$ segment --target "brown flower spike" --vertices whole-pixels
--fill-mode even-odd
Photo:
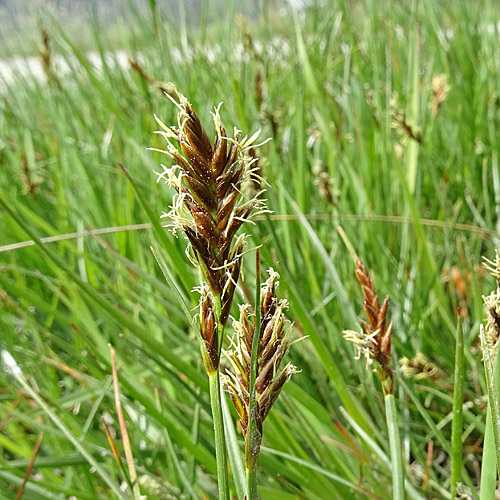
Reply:
[[[270,410],[279,395],[284,384],[296,372],[296,368],[290,363],[280,370],[282,360],[290,344],[290,338],[291,325],[287,325],[283,311],[287,305],[286,300],[279,300],[276,296],[277,279],[279,275],[270,269],[270,276],[261,290],[261,320],[258,344],[256,381],[256,422],[259,435],[262,436],[262,425]],[[240,308],[240,320],[233,323],[236,333],[233,344],[232,349],[225,353],[231,366],[226,372],[224,383],[233,401],[239,416],[240,423],[245,436],[247,432],[249,419],[249,393],[251,358],[253,336],[255,325],[249,317],[247,304]]]
[[[177,127],[168,127],[155,117],[162,130],[156,132],[167,140],[167,150],[155,150],[166,154],[176,163],[170,167],[162,166],[164,171],[158,174],[157,182],[164,180],[177,191],[170,211],[162,216],[169,218],[174,234],[179,228],[183,231],[195,256],[190,259],[200,268],[211,296],[203,288],[201,302],[201,336],[208,350],[204,355],[216,369],[222,343],[222,335],[217,330],[217,323],[223,328],[228,318],[240,272],[245,235],[237,235],[238,230],[257,211],[266,211],[264,200],[255,197],[248,200],[242,193],[242,185],[247,178],[257,177],[252,167],[256,160],[250,157],[248,151],[258,137],[259,133],[239,141],[239,131],[235,130],[232,138],[228,137],[221,123],[218,106],[213,115],[215,127],[215,140],[212,144],[192,106],[185,97],[177,93],[178,102],[171,98],[179,110]],[[207,325],[204,321],[214,322],[213,330]]]
[[[345,331],[344,335],[346,339],[354,342],[360,354],[364,354],[369,365],[373,359],[378,363],[377,372],[382,383],[384,394],[393,394],[394,390],[393,372],[390,359],[391,353],[391,337],[393,329],[393,320],[387,326],[387,310],[390,297],[386,296],[381,306],[376,292],[368,271],[362,261],[357,257],[355,261],[356,269],[355,274],[361,286],[364,298],[363,307],[368,321],[359,318],[365,332]]]

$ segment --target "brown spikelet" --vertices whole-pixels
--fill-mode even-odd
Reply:
[[[212,302],[206,290],[207,289],[202,289],[202,294],[200,302],[200,325],[201,351],[206,370],[208,374],[214,373],[218,368],[219,364],[217,323],[216,322]]]
[[[286,302],[276,297],[277,274],[270,269],[270,276],[261,291],[261,318],[257,362],[256,382],[255,387],[257,396],[256,405],[256,420],[258,432],[262,435],[262,425],[270,410],[279,395],[284,384],[296,371],[295,367],[290,363],[280,370],[280,366],[289,346],[290,325],[287,325],[283,311],[286,306]],[[252,345],[255,326],[248,313],[249,305],[240,307],[240,320],[233,323],[236,333],[233,344],[233,348],[225,353],[230,365],[224,383],[236,407],[244,435],[246,435],[249,419],[249,405],[250,369]]]
[[[400,134],[404,137],[407,137],[419,143],[419,144],[423,144],[422,137],[420,133],[409,121],[404,110],[398,107],[398,98],[397,94],[394,94],[390,101],[391,107],[391,112],[393,121],[392,124],[393,128],[397,129]]]
[[[166,178],[169,183],[176,188],[178,193],[171,211],[163,215],[171,218],[174,229],[182,229],[189,241],[195,257],[211,293],[221,301],[220,320],[223,326],[227,322],[240,270],[244,236],[236,237],[236,233],[255,210],[266,210],[263,201],[255,198],[246,200],[242,194],[242,184],[245,179],[252,176],[252,159],[247,152],[257,135],[239,142],[237,131],[232,138],[228,138],[220,120],[219,107],[214,112],[215,136],[213,145],[192,105],[181,94],[176,94],[178,112],[178,126],[169,128],[156,119],[163,130],[158,132],[167,140],[167,153],[176,164],[170,168],[165,167],[158,180]]]
[[[442,105],[446,99],[448,94],[450,90],[450,86],[448,82],[448,76],[445,74],[438,74],[433,76],[432,81],[433,96],[432,99],[432,116],[435,117],[438,113]]]
[[[38,48],[38,55],[40,59],[42,68],[44,72],[48,85],[53,85],[60,89],[61,85],[54,68],[54,61],[52,55],[52,50],[50,44],[50,38],[49,34],[45,28],[41,29],[42,44]]]
[[[344,332],[346,338],[354,342],[360,351],[364,353],[368,360],[374,359],[378,363],[377,371],[381,380],[385,394],[392,394],[394,390],[393,376],[393,372],[391,364],[391,338],[393,330],[393,321],[391,321],[387,327],[387,312],[389,299],[386,295],[381,307],[378,295],[375,290],[373,282],[365,265],[358,257],[355,261],[356,269],[355,273],[360,285],[364,296],[363,307],[367,320],[360,319],[365,333],[359,333],[350,331]]]

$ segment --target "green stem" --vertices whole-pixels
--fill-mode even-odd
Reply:
[[[261,443],[262,437],[261,433],[257,425],[256,412],[257,409],[255,385],[257,373],[257,365],[258,349],[260,337],[261,316],[260,299],[260,256],[259,251],[257,248],[256,267],[256,287],[255,310],[255,326],[253,335],[250,368],[249,395],[249,407],[248,411],[249,419],[245,443],[245,458],[247,481],[249,500],[258,500],[257,481],[257,461]]]
[[[220,321],[221,311],[222,310],[221,297],[220,295],[214,295],[213,297],[214,305],[214,309],[215,317],[217,325],[217,332],[218,352],[219,360],[220,358],[222,349],[223,339],[225,327]]]
[[[389,437],[392,468],[393,490],[393,500],[405,500],[404,479],[404,474],[402,456],[402,450],[398,426],[398,422],[397,413],[394,395],[392,394],[385,395],[385,403],[387,424]]]
[[[214,425],[216,456],[219,496],[219,500],[230,500],[229,491],[228,471],[227,460],[227,455],[223,423],[221,400],[221,392],[219,371],[218,370],[213,373],[209,374],[210,395],[212,414]]]
[[[497,472],[496,459],[496,451],[492,415],[489,401],[488,400],[486,419],[486,428],[483,443],[483,452],[481,468],[481,477],[480,500],[489,500],[495,496]],[[497,388],[500,381],[500,357],[495,354],[494,365],[494,378]]]
[[[480,325],[480,338],[483,350],[483,356],[490,409],[492,419],[494,440],[497,459],[497,470],[500,470],[500,417],[499,400],[495,382],[494,371],[490,347],[485,336],[483,325]]]
[[[214,373],[209,374],[211,407],[214,425],[217,471],[219,495],[219,500],[229,500],[230,497],[229,492],[228,467],[227,452],[224,429],[221,398],[220,365]],[[220,321],[221,309],[222,308],[220,295],[214,295],[213,300],[214,300],[215,318],[217,326],[218,357],[220,358],[223,340],[224,326]]]
[[[457,491],[457,484],[461,481],[462,465],[462,439],[463,417],[463,402],[464,380],[464,339],[460,316],[458,320],[456,340],[455,372],[454,385],[453,414],[452,428],[451,461],[451,498],[455,499]]]
[[[246,471],[247,482],[248,496],[249,500],[258,500],[258,493],[257,472],[256,463],[253,465],[247,466]]]

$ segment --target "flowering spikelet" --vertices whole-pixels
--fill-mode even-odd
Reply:
[[[497,288],[487,296],[483,296],[483,302],[487,312],[487,318],[485,330],[486,338],[491,350],[495,352],[500,336],[500,255],[497,250],[494,262],[484,257],[484,266],[497,280]]]
[[[214,313],[212,301],[205,287],[201,289],[200,312],[200,343],[201,351],[205,367],[208,374],[211,374],[218,370],[219,363],[218,340],[217,324]]]
[[[256,422],[259,435],[262,435],[262,425],[270,410],[279,395],[284,384],[296,372],[296,368],[290,363],[280,370],[282,360],[290,344],[290,338],[291,325],[287,325],[283,311],[287,305],[286,300],[279,300],[276,296],[277,279],[278,275],[273,270],[269,270],[270,277],[263,286],[260,297],[261,320],[258,344],[256,382]],[[249,318],[248,305],[240,306],[240,320],[233,323],[236,332],[232,348],[225,354],[231,366],[224,378],[224,383],[235,405],[244,435],[246,435],[249,421],[249,390],[252,344],[255,325]]]
[[[246,199],[241,190],[242,183],[248,178],[257,176],[252,169],[256,159],[250,157],[248,151],[257,139],[259,132],[250,137],[239,140],[239,131],[235,130],[232,138],[228,137],[222,125],[218,106],[213,115],[215,127],[215,139],[213,145],[192,106],[185,97],[173,90],[171,94],[177,96],[177,101],[170,97],[179,110],[177,127],[168,127],[155,117],[162,130],[156,132],[167,140],[166,150],[155,150],[166,154],[176,163],[170,167],[162,166],[164,171],[158,174],[157,182],[164,180],[177,191],[170,211],[162,216],[170,219],[169,226],[175,231],[179,229],[183,231],[194,254],[193,262],[199,266],[212,298],[204,290],[201,300],[201,321],[212,320],[215,306],[217,315],[215,323],[226,324],[240,272],[245,235],[236,236],[239,229],[254,213],[266,211],[264,200],[258,197],[261,193],[250,199]],[[218,362],[222,342],[221,333],[216,330],[208,331],[207,326],[202,324],[201,335],[207,349],[204,355],[205,361]],[[210,350],[213,343],[216,347],[217,361]]]
[[[378,363],[377,372],[382,382],[384,394],[393,394],[393,372],[390,359],[391,351],[391,337],[393,329],[393,320],[387,326],[387,312],[389,297],[386,296],[381,306],[372,281],[366,268],[362,261],[357,257],[355,262],[356,268],[355,274],[361,286],[364,298],[363,307],[368,321],[360,319],[364,331],[360,332],[349,330],[345,331],[344,335],[346,339],[352,341],[355,345],[359,352],[365,356],[369,365],[374,360]]]
[[[400,359],[400,366],[401,372],[405,377],[412,378],[419,380],[429,379],[434,380],[445,377],[443,371],[436,365],[427,359],[424,353],[418,352],[415,357],[411,359],[404,357]]]
[[[57,70],[55,67],[54,60],[52,56],[52,51],[50,43],[51,42],[50,37],[48,33],[45,28],[41,29],[42,40],[42,44],[38,48],[38,54],[48,85],[54,85],[61,90],[61,84],[56,74]]]
[[[433,96],[432,101],[432,116],[434,117],[438,114],[439,110],[446,99],[451,87],[448,82],[448,74],[438,74],[433,76],[432,81]]]

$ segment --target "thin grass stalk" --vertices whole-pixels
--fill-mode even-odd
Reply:
[[[297,370],[292,363],[287,363],[284,369],[280,367],[290,345],[291,326],[285,317],[284,310],[287,306],[287,300],[279,300],[276,294],[279,275],[272,269],[268,269],[269,277],[264,286],[260,287],[260,271],[259,254],[256,262],[257,281],[255,315],[253,319],[249,313],[251,306],[247,304],[240,306],[240,319],[232,321],[235,333],[231,343],[231,348],[223,352],[229,364],[224,377],[224,383],[235,405],[245,439],[245,463],[248,494],[248,500],[258,500],[257,481],[257,463],[262,440],[263,423],[280,394],[283,386]]]
[[[486,327],[483,329],[481,324],[481,332],[485,338],[485,343],[489,346],[488,353],[494,367],[493,377],[496,388],[500,382],[500,363],[497,353],[497,347],[500,336],[500,262],[498,250],[494,260],[484,259],[483,265],[490,274],[496,278],[497,285],[496,290],[492,291],[488,296],[483,296],[483,301],[486,311]],[[480,500],[488,500],[494,497],[496,492],[497,478],[497,443],[495,439],[495,428],[493,418],[493,412],[491,402],[491,398],[488,398],[486,427],[483,444],[483,452],[481,469],[480,496]],[[494,394],[498,397],[496,390]]]
[[[23,496],[25,488],[27,484],[31,474],[32,469],[38,454],[43,438],[43,433],[40,433],[34,448],[30,461],[26,470],[23,482],[20,488],[17,493],[16,500],[21,500]]]
[[[116,463],[124,477],[131,491],[133,490],[132,484],[130,479],[130,475],[128,471],[125,467],[121,459],[118,449],[114,440],[104,417],[101,417],[101,421],[103,425],[108,442]]]
[[[245,443],[245,458],[248,495],[250,500],[258,500],[257,466],[257,459],[261,444],[262,436],[257,427],[256,412],[256,392],[255,387],[257,372],[257,364],[261,319],[260,296],[260,255],[257,248],[256,261],[256,282],[255,313],[256,315],[254,332],[252,342],[252,346],[250,368],[250,375],[249,392],[250,396],[249,403],[249,413],[248,434]]]
[[[227,460],[227,454],[223,422],[221,399],[221,390],[219,369],[209,375],[210,400],[214,427],[215,441],[217,472],[219,495],[219,500],[230,500]]]
[[[83,446],[66,425],[52,410],[49,406],[31,387],[27,382],[22,374],[15,373],[14,376],[24,390],[36,403],[54,424],[73,445],[80,454],[96,471],[118,499],[127,500],[127,498],[103,467],[98,462]]]
[[[129,437],[123,412],[120,399],[120,393],[116,362],[115,352],[112,346],[109,345],[111,356],[112,373],[114,390],[115,404],[120,430],[122,437],[122,442],[125,454],[133,496],[134,500],[140,500],[141,494],[139,485],[137,481],[137,474],[133,455]]]
[[[238,500],[244,500],[248,497],[246,479],[246,472],[243,460],[240,451],[239,440],[237,436],[235,428],[230,411],[227,399],[227,393],[223,392],[221,399],[225,433],[226,443],[226,447],[231,468],[232,476]]]
[[[356,257],[355,261],[356,269],[355,273],[363,293],[363,307],[367,320],[360,319],[363,329],[359,332],[350,330],[344,331],[344,337],[348,340],[352,341],[358,350],[359,356],[363,355],[367,361],[367,366],[375,362],[376,366],[376,372],[381,382],[384,396],[386,412],[386,419],[389,437],[393,485],[393,500],[405,500],[405,481],[401,441],[398,426],[398,417],[394,394],[394,373],[391,363],[391,341],[394,321],[387,322],[387,315],[389,300],[387,295],[381,304],[368,270],[362,261]]]
[[[387,394],[385,397],[386,418],[389,438],[392,470],[393,492],[393,500],[405,500],[405,484],[401,441],[398,426],[398,417],[394,394]]]
[[[480,339],[483,351],[483,359],[485,370],[485,374],[491,414],[497,463],[497,471],[500,471],[500,415],[499,400],[494,377],[494,372],[490,348],[484,332],[484,327],[481,323],[480,330]]]
[[[492,415],[490,403],[488,399],[486,421],[486,426],[483,443],[483,450],[481,468],[480,491],[480,500],[489,500],[494,497],[496,488],[497,473],[496,458],[496,451]],[[500,363],[498,355],[495,353],[494,366],[494,373],[495,383],[497,387],[500,380]]]
[[[216,456],[218,489],[219,493],[219,500],[230,500],[227,458],[227,452],[225,438],[221,399],[221,390],[219,361],[219,344],[221,342],[223,326],[220,320],[221,310],[220,296],[214,295],[213,299],[214,307],[210,307],[210,300],[205,293],[202,297],[200,319],[200,331],[199,338],[201,351],[205,366],[209,379],[209,389],[211,409],[213,421]],[[205,339],[212,338],[216,345],[212,345],[210,350],[207,349],[208,344]]]
[[[463,420],[463,402],[465,365],[464,361],[464,339],[462,323],[460,313],[458,319],[456,337],[455,371],[454,382],[453,415],[452,427],[451,458],[451,484],[450,488],[452,500],[456,497],[458,484],[461,480],[462,466],[462,442]]]

